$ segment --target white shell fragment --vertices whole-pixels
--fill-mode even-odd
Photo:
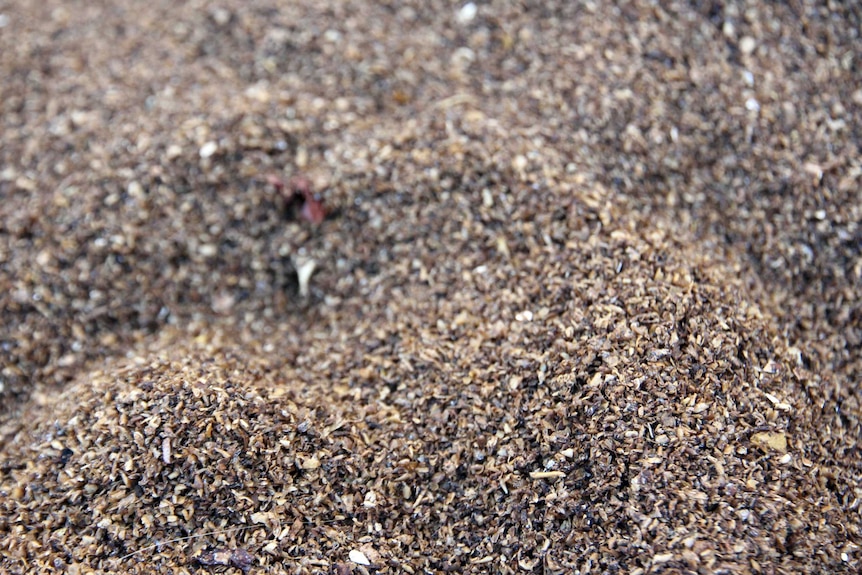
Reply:
[[[316,262],[313,258],[296,257],[294,262],[297,274],[299,286],[299,292],[301,297],[307,297],[309,294],[309,287],[310,279],[316,267]]]
[[[533,313],[529,310],[525,310],[517,313],[516,312],[515,319],[520,322],[527,322],[532,321],[533,317]]]
[[[162,459],[165,464],[171,464],[171,447],[170,438],[164,437],[162,443]]]
[[[374,491],[370,491],[364,496],[363,506],[367,508],[372,508],[376,507],[377,503],[377,496]]]
[[[371,563],[367,556],[361,551],[354,549],[349,552],[349,560],[354,563],[365,566],[370,566]]]

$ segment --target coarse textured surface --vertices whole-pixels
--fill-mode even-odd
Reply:
[[[862,376],[862,12],[854,2],[425,2],[116,2],[0,2],[0,571],[7,573],[437,573],[858,573],[862,567],[860,380]],[[302,217],[277,184],[304,173],[329,210],[320,224]],[[311,260],[316,268],[308,287],[300,277]]]

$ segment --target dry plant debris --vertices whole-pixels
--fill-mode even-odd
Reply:
[[[857,573],[862,567],[862,465],[859,382],[862,376],[862,210],[860,10],[854,3],[680,2],[240,2],[92,2],[82,6],[49,0],[41,3],[0,3],[0,571],[7,573],[820,573]]]

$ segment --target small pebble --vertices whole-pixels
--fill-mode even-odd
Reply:
[[[214,155],[218,149],[218,144],[214,141],[209,141],[203,145],[200,149],[199,154],[201,158],[205,159],[210,157]]]
[[[755,39],[749,36],[745,36],[739,40],[739,45],[740,51],[745,55],[750,55],[755,51],[756,47],[756,43]]]
[[[226,25],[230,21],[231,17],[231,13],[227,10],[223,8],[214,8],[211,13],[213,20],[217,25],[222,26]]]
[[[199,251],[202,256],[207,257],[212,257],[216,255],[218,251],[218,247],[213,244],[205,244],[200,247]]]
[[[456,17],[459,24],[464,25],[468,24],[476,17],[477,13],[477,7],[475,3],[469,2],[463,6],[459,11]]]

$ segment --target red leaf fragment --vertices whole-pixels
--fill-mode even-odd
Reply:
[[[318,224],[324,220],[326,214],[322,202],[313,194],[311,181],[306,177],[299,175],[291,178],[289,185],[294,198],[301,198],[303,204],[300,213],[301,217],[312,223]]]
[[[300,213],[303,218],[315,224],[319,224],[324,220],[326,213],[324,208],[322,202],[311,196],[306,197]]]
[[[291,212],[296,209],[297,204],[301,203],[299,210],[299,216],[312,223],[319,224],[325,219],[327,212],[322,200],[313,193],[311,181],[307,177],[300,175],[292,177],[286,187],[282,180],[276,175],[270,173],[267,177],[267,183],[275,187],[276,191],[285,198],[287,211]]]

